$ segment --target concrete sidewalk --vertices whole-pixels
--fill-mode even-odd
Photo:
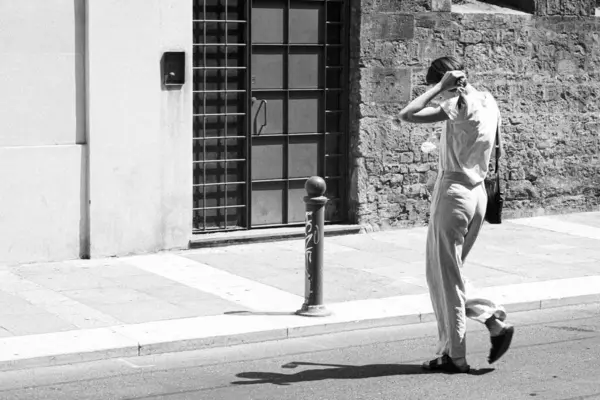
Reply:
[[[285,338],[372,327],[429,321],[433,318],[424,275],[424,252],[426,228],[326,238],[325,300],[335,315],[325,318],[310,318],[293,315],[303,302],[304,284],[304,256],[302,239],[271,243],[261,243],[123,258],[0,267],[0,370],[60,364],[114,357],[127,357]],[[503,302],[509,311],[528,310],[590,302],[600,302],[600,212],[505,221],[499,226],[486,225],[466,265],[466,273],[478,292]]]

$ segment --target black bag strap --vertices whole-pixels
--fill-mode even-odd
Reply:
[[[498,184],[498,187],[500,187],[499,161],[500,155],[500,136],[499,132],[500,128],[500,119],[498,119],[496,134],[495,141],[495,168],[496,180]]]

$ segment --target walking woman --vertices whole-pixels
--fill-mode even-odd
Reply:
[[[454,373],[467,373],[470,369],[466,359],[466,317],[486,324],[491,336],[491,348],[488,360],[490,364],[498,360],[509,348],[514,331],[513,327],[505,323],[506,315],[504,308],[486,299],[470,298],[466,292],[462,271],[463,264],[476,239],[484,220],[487,198],[484,182],[486,177],[497,130],[500,126],[500,113],[496,101],[490,93],[477,90],[467,82],[463,64],[455,57],[443,57],[432,62],[425,79],[431,88],[408,104],[399,115],[403,121],[414,123],[433,123],[446,121],[446,129],[440,139],[440,168],[432,200],[426,247],[426,277],[437,322],[439,339],[438,350],[439,357],[424,364],[425,369]],[[427,106],[433,99],[441,95],[443,100],[439,106]]]

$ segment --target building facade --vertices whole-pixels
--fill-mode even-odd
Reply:
[[[464,0],[453,5],[446,0],[44,0],[22,2],[0,0],[0,88],[0,153],[2,194],[0,208],[0,263],[15,263],[126,255],[187,247],[193,234],[303,225],[304,180],[315,174],[325,178],[328,188],[327,222],[361,224],[367,231],[427,224],[430,193],[438,171],[435,155],[421,153],[420,144],[440,126],[411,126],[398,121],[398,110],[423,89],[423,76],[431,59],[452,53],[465,59],[471,83],[495,94],[504,116],[507,152],[502,171],[507,190],[507,214],[514,217],[599,208],[600,22],[594,15],[595,0],[531,2],[530,8],[491,7]]]

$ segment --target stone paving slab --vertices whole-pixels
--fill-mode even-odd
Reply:
[[[554,219],[559,221],[563,221],[585,225],[597,228],[600,228],[600,213],[576,213],[574,214],[570,214],[558,215],[551,217]]]
[[[186,285],[145,271],[118,259],[103,262],[80,260],[61,263],[33,264],[4,268],[0,272],[0,304],[4,305],[0,313],[0,337],[19,336],[105,327],[154,321],[217,315],[227,311],[246,309],[219,296],[197,290]]]

